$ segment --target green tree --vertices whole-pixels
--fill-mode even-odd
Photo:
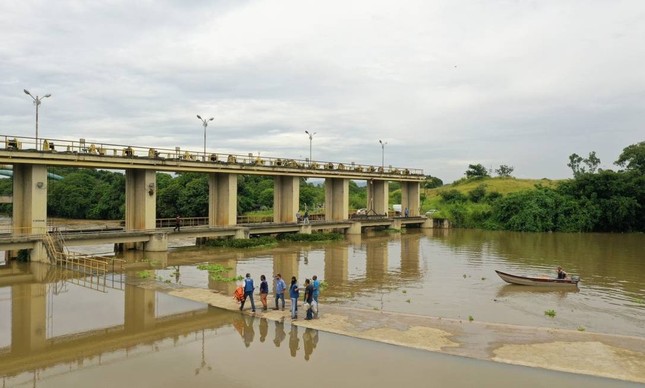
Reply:
[[[583,158],[575,153],[574,153],[569,156],[569,163],[566,165],[571,168],[573,173],[574,178],[586,172],[584,167],[580,165],[583,163]]]
[[[645,173],[645,141],[639,143],[631,145],[623,149],[623,151],[615,163],[617,165],[625,168],[628,170],[636,170]]]
[[[512,172],[514,171],[514,167],[506,165],[500,165],[498,169],[495,170],[496,174],[500,177],[511,177]]]
[[[475,178],[484,178],[489,176],[489,174],[486,168],[481,164],[469,164],[468,169],[465,173],[465,174],[468,179]]]
[[[472,202],[477,203],[483,200],[486,196],[486,184],[481,184],[476,187],[476,188],[472,190],[468,193],[468,197]]]
[[[443,186],[443,181],[439,178],[428,175],[425,180],[423,184],[423,188],[430,189]]]

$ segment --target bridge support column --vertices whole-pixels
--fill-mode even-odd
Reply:
[[[213,173],[208,176],[209,182],[209,226],[228,226],[237,224],[237,184],[238,180],[236,174],[217,173]]]
[[[134,169],[128,169],[126,172],[126,185],[125,192],[126,196],[125,209],[125,231],[156,229],[156,173],[154,170]]]
[[[11,291],[12,320],[11,327],[11,345],[12,353],[23,354],[28,354],[35,350],[44,348],[46,343],[46,293],[47,284],[22,284],[12,286]]]
[[[13,198],[12,235],[45,234],[47,231],[47,170],[45,166],[35,165],[25,165],[15,164],[13,167]],[[42,244],[38,243],[31,252],[30,256],[32,261],[36,261],[47,262],[47,254]]]
[[[149,241],[144,243],[144,250],[151,252],[164,252],[168,250],[168,237],[167,233],[156,233],[153,235],[151,235]]]
[[[336,221],[348,219],[349,213],[349,180],[342,178],[326,178],[325,183],[325,219],[328,221]]]
[[[352,223],[352,225],[348,228],[347,228],[345,233],[348,235],[361,235],[362,227],[362,223],[357,221],[356,221]]]
[[[419,216],[420,206],[420,182],[401,182],[401,197],[402,213],[407,208],[409,212],[409,216]]]
[[[421,228],[424,229],[430,229],[434,228],[434,222],[433,218],[428,218],[421,224]]]
[[[296,214],[299,209],[300,178],[288,176],[274,176],[274,222],[279,223],[291,223],[296,221]]]
[[[367,187],[367,204],[368,214],[370,210],[377,214],[388,214],[389,194],[389,182],[381,180],[369,180]]]

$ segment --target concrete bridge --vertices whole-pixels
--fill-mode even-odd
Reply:
[[[425,178],[422,170],[400,167],[363,165],[359,164],[260,157],[252,154],[240,155],[196,152],[179,149],[162,149],[89,142],[83,139],[78,141],[47,139],[37,144],[33,138],[4,135],[0,148],[0,165],[13,165],[13,200],[12,237],[42,235],[47,233],[47,166],[64,166],[124,170],[126,178],[125,233],[145,233],[149,238],[134,248],[152,251],[167,250],[167,233],[156,233],[156,171],[207,173],[209,184],[208,228],[214,229],[201,237],[207,237],[221,232],[220,228],[235,228],[235,237],[244,237],[237,224],[237,175],[264,175],[274,177],[274,209],[273,219],[275,224],[257,233],[277,233],[282,224],[294,224],[286,228],[299,232],[303,227],[295,224],[299,205],[300,178],[320,178],[325,180],[325,222],[338,223],[340,228],[356,234],[356,222],[349,224],[349,180],[364,180],[368,183],[367,202],[376,214],[388,214],[389,181],[400,181],[402,197],[401,206],[409,210],[410,222],[424,223],[418,218],[420,205],[420,184]],[[29,237],[32,245],[31,259],[37,261],[47,261],[47,254],[42,244]],[[396,226],[397,221],[382,221]]]

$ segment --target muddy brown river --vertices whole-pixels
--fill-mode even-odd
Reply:
[[[643,337],[645,330],[645,236],[641,234],[536,234],[458,230],[412,231],[401,234],[374,233],[331,243],[285,243],[274,249],[230,250],[191,246],[191,240],[170,240],[176,247],[168,253],[126,252],[129,272],[111,276],[102,283],[63,273],[48,266],[7,264],[1,266],[0,289],[0,372],[4,386],[47,387],[91,386],[102,387],[122,386],[163,387],[186,386],[259,387],[274,385],[285,387],[309,385],[328,386],[387,387],[402,383],[436,386],[554,387],[583,384],[593,387],[634,385],[626,382],[464,358],[372,342],[224,311],[168,295],[140,285],[144,271],[163,287],[191,286],[232,293],[235,283],[215,282],[195,265],[205,262],[222,264],[230,268],[228,276],[251,273],[258,283],[260,275],[282,274],[286,279],[295,276],[301,281],[315,274],[328,285],[321,295],[321,309],[325,304],[441,317],[616,334]],[[508,285],[496,276],[494,269],[520,274],[553,276],[557,265],[582,278],[578,290],[544,290]],[[91,247],[84,250],[104,252],[107,247]],[[547,310],[555,311],[555,317],[544,315]]]

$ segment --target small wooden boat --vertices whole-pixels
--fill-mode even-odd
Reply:
[[[496,270],[495,271],[500,277],[500,278],[508,283],[520,285],[536,286],[559,287],[576,287],[579,281],[579,277],[573,276],[567,279],[544,278],[538,277],[530,277],[514,275]]]

